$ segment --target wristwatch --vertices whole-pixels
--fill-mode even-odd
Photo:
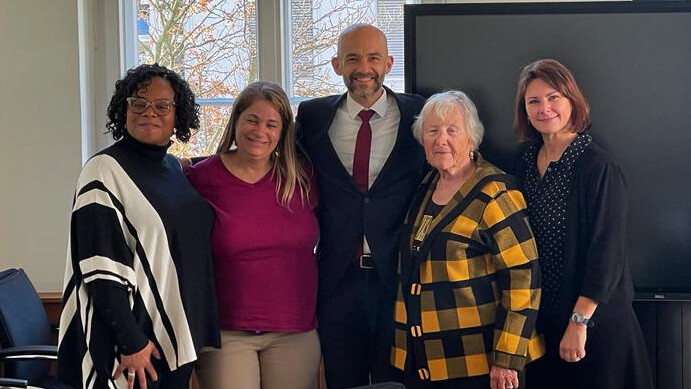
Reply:
[[[570,320],[574,323],[577,324],[582,324],[586,326],[587,327],[593,327],[594,325],[594,321],[590,318],[586,318],[581,312],[575,311],[571,314]]]

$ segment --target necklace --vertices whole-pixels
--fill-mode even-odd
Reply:
[[[561,157],[565,149],[558,153],[557,154],[555,159],[555,157],[551,157],[548,155],[548,151],[546,149],[543,144],[540,150],[540,151],[542,155],[542,159],[548,164],[552,162],[558,161]]]

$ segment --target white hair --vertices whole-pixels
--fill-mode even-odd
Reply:
[[[470,138],[472,150],[477,150],[482,140],[484,133],[484,127],[479,118],[477,110],[475,105],[469,97],[463,92],[455,90],[451,90],[435,94],[428,98],[412,127],[414,137],[422,144],[422,135],[424,122],[430,115],[434,115],[440,118],[445,118],[450,111],[454,109],[459,109],[462,115],[464,122],[464,128]]]

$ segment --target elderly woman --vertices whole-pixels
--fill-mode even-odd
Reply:
[[[188,173],[190,181],[215,209],[217,216],[214,226],[212,243],[223,349],[203,353],[200,358],[199,376],[202,387],[234,389],[303,389],[314,388],[321,358],[320,345],[316,331],[317,263],[314,249],[318,241],[319,231],[314,209],[317,202],[314,183],[310,181],[311,169],[296,151],[294,120],[289,100],[280,86],[269,82],[255,82],[246,87],[235,101],[229,121],[216,154],[194,165]]]
[[[424,179],[413,201],[405,223],[400,256],[400,278],[395,313],[395,343],[392,352],[393,365],[405,371],[407,388],[475,388],[510,389],[519,387],[519,375],[526,363],[542,355],[542,345],[534,330],[540,298],[540,279],[536,247],[527,218],[524,199],[511,178],[482,158],[477,151],[484,131],[473,103],[463,92],[450,91],[430,96],[413,127],[414,134],[423,146],[428,163],[434,168]]]
[[[649,364],[640,328],[631,306],[633,291],[631,277],[625,253],[626,237],[626,192],[623,175],[619,167],[605,151],[598,147],[586,130],[589,126],[589,106],[570,71],[556,60],[545,59],[526,65],[519,78],[515,110],[515,127],[519,137],[527,143],[515,171],[522,181],[530,216],[540,254],[539,262],[543,271],[543,291],[537,327],[545,336],[547,355],[528,369],[529,388],[629,388],[653,388]]]
[[[198,127],[198,108],[188,84],[175,73],[154,63],[130,70],[117,84],[108,109],[108,128],[117,142],[91,158],[85,165],[79,177],[71,218],[70,238],[65,278],[64,307],[60,323],[58,371],[60,380],[74,388],[147,388],[147,382],[157,381],[161,388],[187,388],[197,352],[204,346],[219,346],[219,333],[213,284],[211,248],[212,209],[187,181],[177,160],[166,154],[173,135],[183,143],[190,138],[190,128]]]

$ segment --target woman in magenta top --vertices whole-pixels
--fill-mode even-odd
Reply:
[[[222,349],[205,352],[200,357],[198,372],[201,386],[211,388],[271,389],[276,388],[313,388],[317,376],[321,355],[316,329],[317,262],[314,248],[318,242],[319,232],[314,210],[317,200],[311,168],[296,152],[294,122],[289,100],[280,86],[267,82],[255,82],[244,89],[236,101],[216,154],[189,168],[188,177],[198,191],[214,208],[216,215],[212,238],[216,287],[221,328]]]

